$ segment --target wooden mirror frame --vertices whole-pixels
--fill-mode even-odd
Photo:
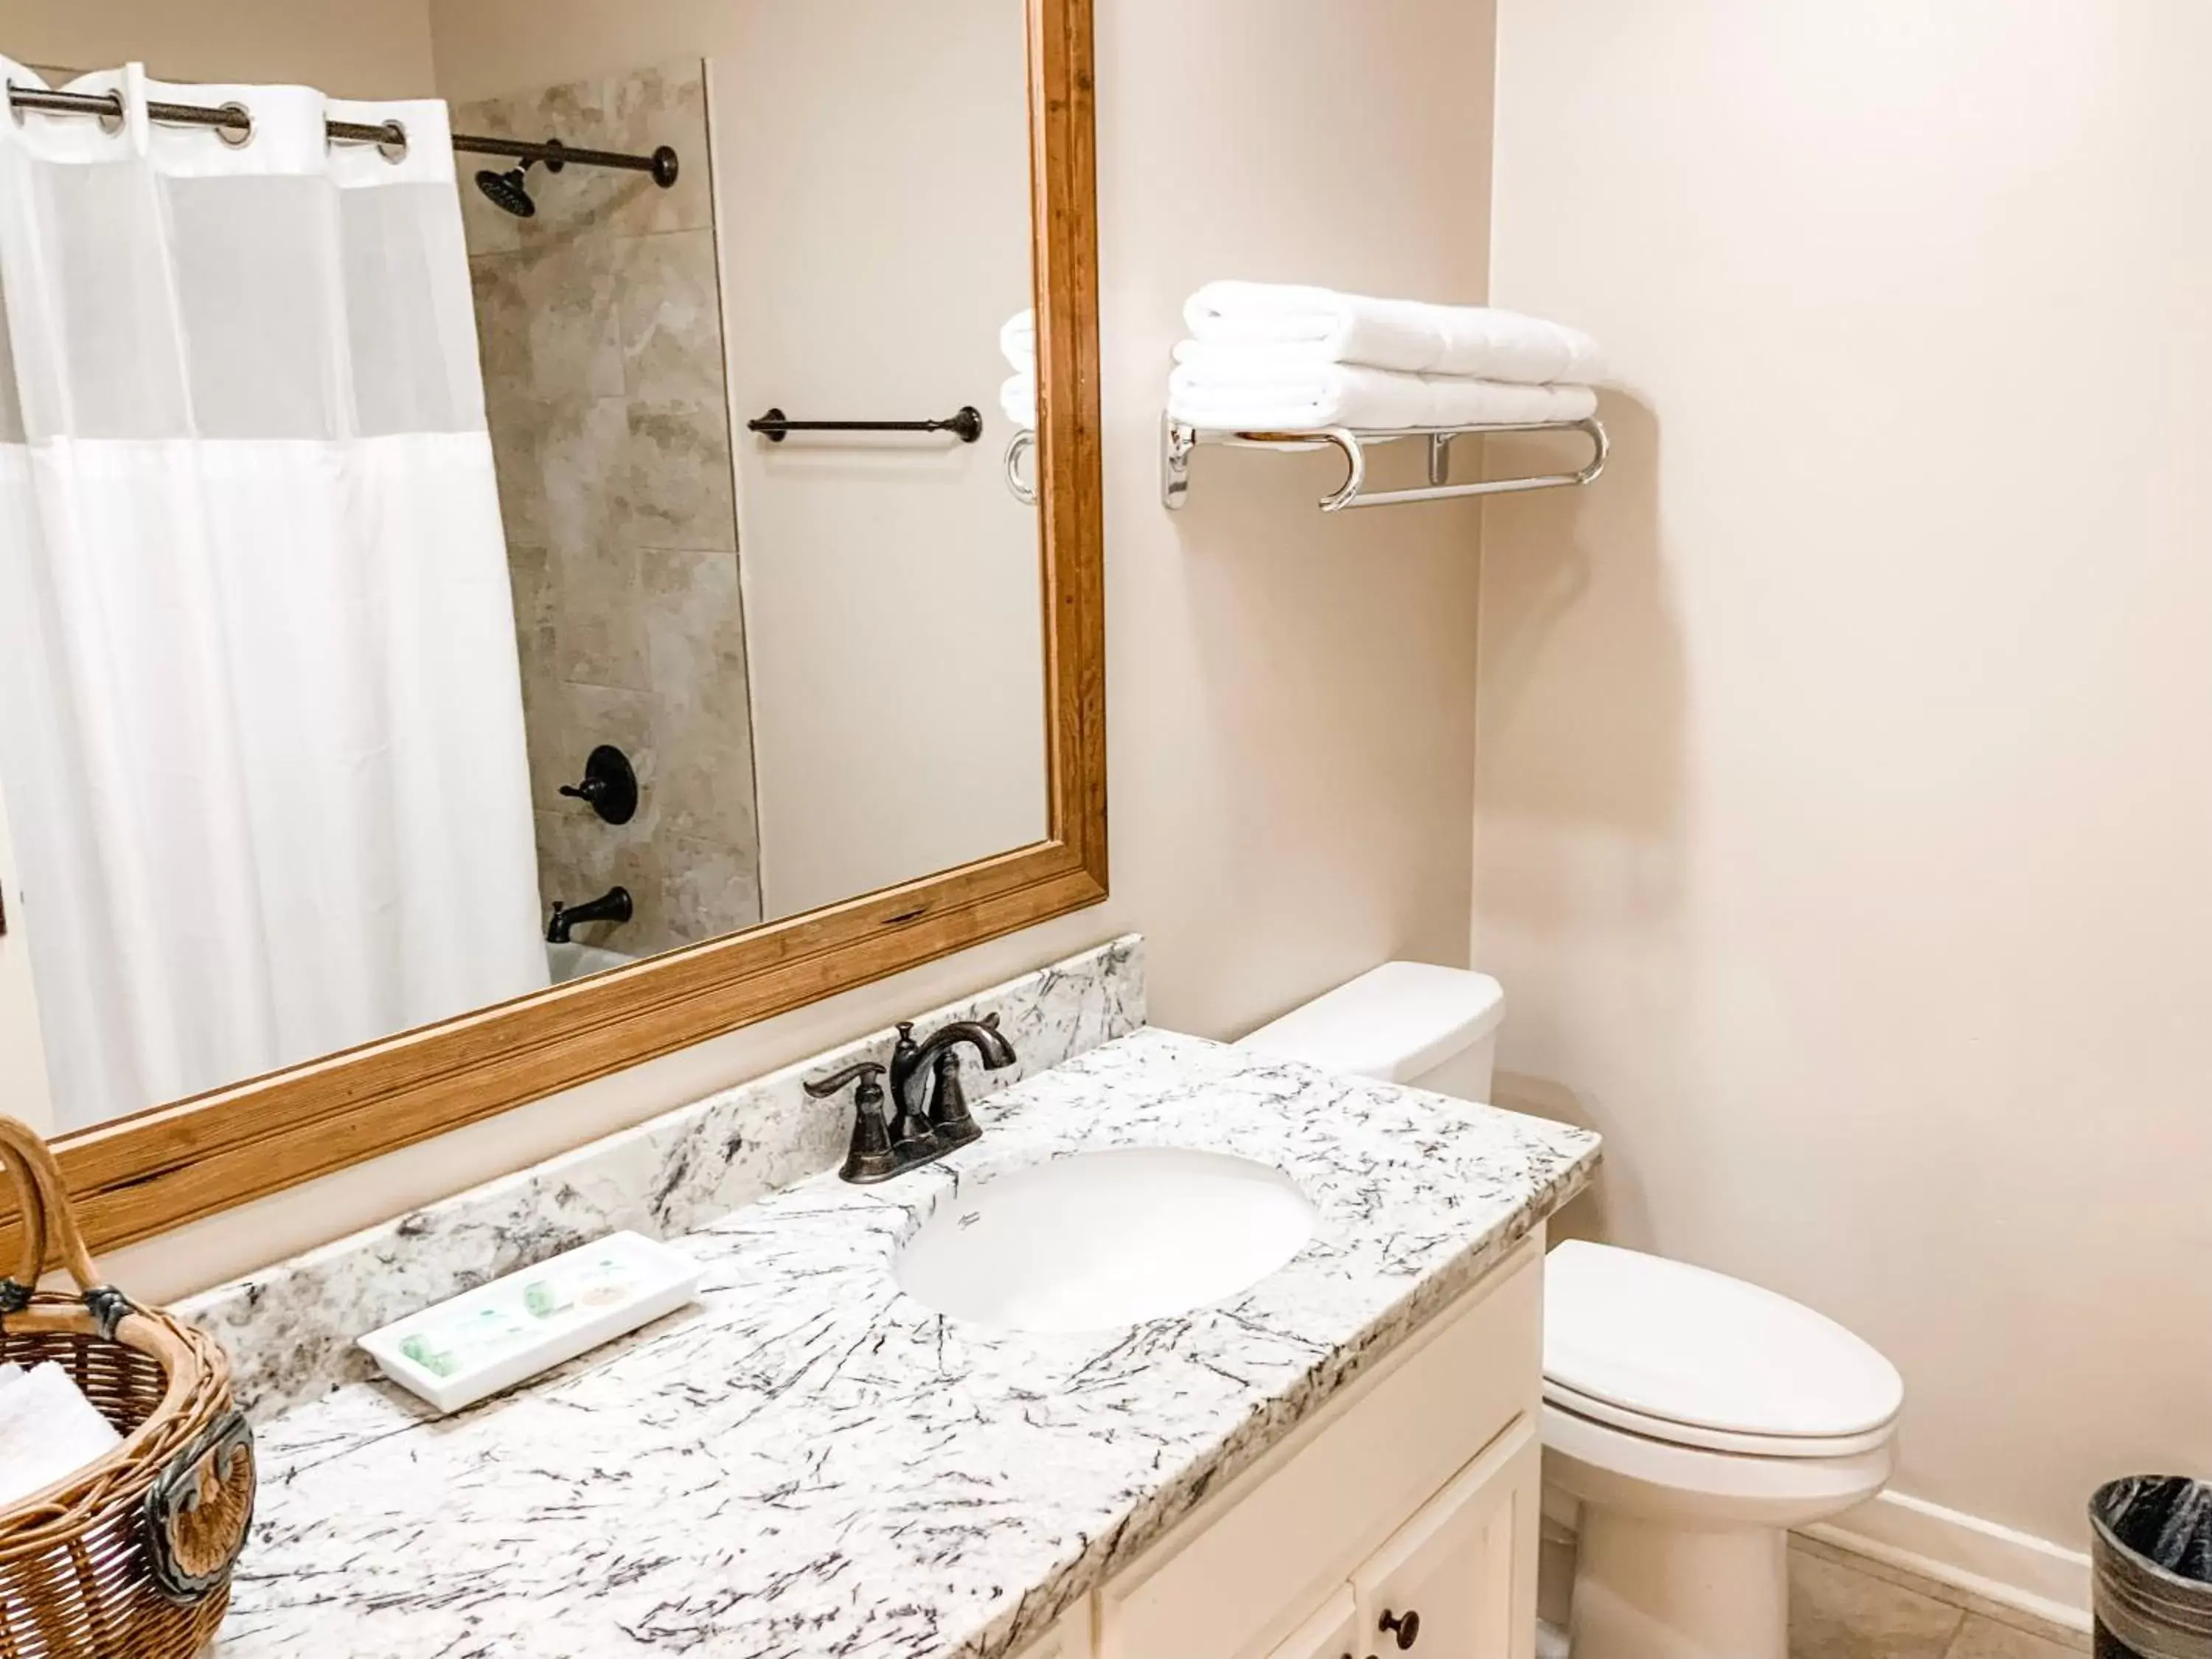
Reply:
[[[96,1250],[131,1243],[461,1127],[742,1026],[1104,899],[1108,890],[1092,0],[1028,0],[1033,236],[1041,393],[1036,459],[1044,613],[1048,825],[1044,841],[846,902],[696,945],[62,1137],[54,1145],[89,1242]]]

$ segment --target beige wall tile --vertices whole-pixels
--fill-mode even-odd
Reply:
[[[641,693],[650,689],[651,678],[637,604],[636,554],[618,540],[589,545],[556,543],[550,556],[559,619],[552,635],[559,677],[572,683]]]
[[[618,244],[608,237],[585,237],[527,245],[513,256],[516,298],[524,309],[529,354],[527,386],[540,398],[568,400],[581,397],[622,398],[626,392],[618,289],[620,279]]]
[[[696,942],[759,924],[762,908],[757,862],[725,842],[678,841],[672,847],[661,901],[665,926],[682,942]]]
[[[617,884],[632,895],[633,915],[630,921],[578,923],[573,930],[574,939],[639,956],[654,954],[681,942],[666,924],[662,898],[665,878],[659,853],[650,841],[629,837],[572,802],[578,809],[573,814],[542,813],[538,818],[544,882],[542,890],[548,920],[554,900],[571,905],[599,898]]]
[[[584,81],[458,107],[456,129],[640,151],[669,142],[695,164],[680,188],[663,192],[643,177],[582,168],[529,173],[539,216],[526,222],[497,212],[464,184],[489,417],[514,584],[544,900],[579,902],[622,884],[637,908],[630,924],[580,928],[579,939],[643,955],[759,921],[758,837],[720,309],[701,65],[680,63],[635,76]],[[624,750],[641,778],[641,809],[629,824],[612,826],[557,790],[580,779],[590,749],[605,742]]]
[[[625,239],[618,243],[619,313],[628,388],[632,398],[657,404],[688,406],[722,412],[726,410],[718,268],[713,231],[700,229]]]
[[[500,402],[511,403],[535,397],[531,369],[531,345],[527,308],[520,289],[520,257],[514,252],[478,252],[471,234],[470,265],[479,355],[488,410]]]
[[[735,551],[737,538],[734,492],[731,470],[729,421],[725,407],[699,408],[638,401],[629,407],[631,526],[641,544],[666,548]]]
[[[544,165],[531,170],[532,189],[539,211],[520,227],[522,245],[567,243],[611,235],[623,193],[636,187],[637,175],[599,167],[568,167],[556,173]],[[556,139],[580,148],[614,148],[613,84],[605,78],[592,78],[542,89],[514,98],[521,136],[544,141]]]
[[[556,598],[560,673],[566,679],[635,690],[646,689],[647,676],[638,616],[635,556],[629,536],[629,410],[619,398],[549,408],[538,449],[545,508],[545,532]]]
[[[469,154],[456,154],[465,239],[472,254],[516,249],[520,244],[520,222],[513,216],[493,205],[473,183],[477,170],[505,171],[515,164],[504,159]],[[453,133],[489,137],[514,137],[514,112],[504,100],[484,100],[453,106],[448,115]]]
[[[553,602],[546,550],[543,548],[510,542],[507,549],[533,805],[549,805],[539,781],[552,776],[560,761],[556,740],[563,693],[557,672]]]
[[[641,554],[642,601],[660,760],[659,800],[672,834],[749,849],[757,846],[750,708],[736,559],[726,553],[652,550]]]
[[[653,698],[648,693],[571,682],[565,684],[561,742],[564,750],[560,782],[573,784],[581,778],[591,749],[609,744],[623,750],[636,774],[641,791],[641,810],[628,826],[609,825],[582,803],[555,793],[554,800],[605,831],[623,830],[630,839],[649,833],[657,820],[659,769]]]
[[[655,186],[628,192],[617,222],[629,234],[708,228],[714,223],[703,64],[700,59],[685,59],[645,70],[622,78],[615,86],[613,118],[618,149],[646,155],[665,143],[678,150],[679,167],[677,183],[666,190]]]
[[[494,402],[490,383],[487,384],[487,417],[504,532],[509,543],[543,547],[549,540],[548,507],[540,455],[549,410],[535,400],[505,396]]]

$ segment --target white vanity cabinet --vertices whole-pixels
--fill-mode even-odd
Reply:
[[[1023,1659],[1532,1659],[1540,1484],[1539,1433],[1542,1241],[1540,1235],[1175,1529],[1024,1656]]]
[[[1323,1607],[1288,1638],[1271,1650],[1267,1659],[1335,1659],[1358,1650],[1364,1625],[1360,1620],[1358,1605],[1352,1588],[1347,1583],[1332,1595]]]
[[[1540,1445],[1534,1424],[1523,1418],[1434,1499],[1355,1575],[1356,1626],[1370,1650],[1395,1648],[1458,1659],[1526,1659],[1534,1650],[1534,1581],[1540,1491]]]

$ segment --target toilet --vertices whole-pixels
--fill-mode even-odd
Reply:
[[[1543,1438],[1547,1508],[1577,1513],[1571,1636],[1572,1659],[1786,1659],[1788,1531],[1832,1516],[1879,1493],[1890,1476],[1903,1380],[1881,1353],[1832,1321],[1770,1291],[1693,1266],[1612,1246],[1568,1240],[1546,1258]],[[1504,994],[1495,979],[1464,970],[1396,961],[1376,968],[1252,1033],[1239,1046],[1268,1054],[1476,1101],[1487,1100]]]

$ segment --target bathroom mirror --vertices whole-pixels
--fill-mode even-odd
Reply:
[[[15,118],[0,130],[0,443],[9,522],[0,538],[0,1037],[11,1060],[4,1109],[52,1133],[98,1243],[138,1237],[1105,896],[1090,13],[1086,0],[412,1],[382,57],[364,49],[359,17],[264,32],[234,66],[218,42],[57,6],[0,26]]]

